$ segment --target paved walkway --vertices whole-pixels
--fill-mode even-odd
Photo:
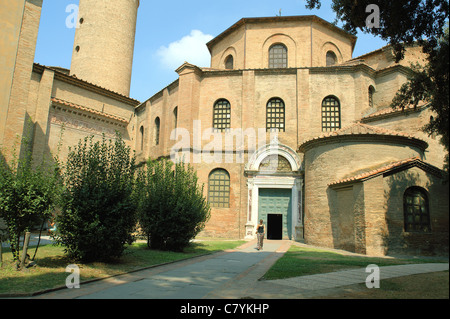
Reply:
[[[368,275],[365,268],[277,280],[263,281],[258,281],[272,265],[279,258],[289,249],[292,241],[274,241],[266,240],[262,251],[256,251],[254,241],[245,244],[238,249],[192,259],[103,280],[87,284],[82,284],[80,289],[65,289],[34,297],[35,298],[51,298],[62,299],[66,298],[97,299],[189,299],[263,298],[268,299],[309,298],[322,295],[333,289],[359,283],[364,283]],[[380,267],[380,279],[384,279],[415,274],[448,270],[449,263],[431,263],[408,265]]]
[[[339,288],[343,288],[347,286],[366,283],[366,279],[373,271],[367,272],[365,268],[360,269],[348,270],[322,274],[303,276],[277,280],[263,281],[256,282],[252,289],[247,291],[248,297],[255,298],[286,299],[300,299],[317,297],[327,295]],[[390,266],[379,267],[380,285],[384,279],[441,271],[448,271],[449,267],[449,263],[434,263],[430,264],[417,264]]]
[[[263,251],[257,251],[255,242],[246,243],[238,249],[223,252],[166,265],[111,278],[93,283],[84,284],[78,289],[65,289],[33,297],[37,298],[51,298],[62,299],[69,298],[92,299],[201,299],[214,290],[220,290],[220,287],[268,258],[279,257],[283,254],[275,252],[282,246],[289,247],[291,242],[279,241],[266,241]]]

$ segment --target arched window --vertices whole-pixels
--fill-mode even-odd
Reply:
[[[283,101],[279,98],[273,98],[268,101],[266,108],[266,130],[269,131],[273,130],[285,132],[285,105]]]
[[[217,131],[224,132],[225,130],[230,128],[231,122],[231,108],[230,104],[227,100],[223,99],[219,99],[214,105],[213,116],[213,127],[215,131]]]
[[[328,51],[326,54],[326,66],[331,66],[336,64],[337,63],[337,59],[336,54],[332,51]]]
[[[326,132],[331,131],[337,130],[341,128],[341,123],[340,104],[338,99],[332,96],[328,96],[323,100],[322,105],[322,131]]]
[[[174,121],[174,129],[176,129],[178,124],[178,107],[175,107],[173,111]]]
[[[139,146],[140,144],[140,149],[138,150],[143,151],[144,147],[144,128],[142,125],[140,128],[139,142],[140,142]]]
[[[230,175],[226,170],[222,169],[215,169],[210,173],[208,181],[208,200],[211,206],[212,207],[229,208],[230,188]]]
[[[234,59],[232,55],[228,55],[226,59],[225,60],[225,69],[226,69],[230,70],[234,68]]]
[[[269,68],[287,68],[288,66],[288,62],[287,49],[285,45],[281,44],[273,44],[269,49]]]
[[[160,119],[158,116],[155,120],[155,145],[159,145],[160,139]]]
[[[374,104],[373,103],[373,96],[375,92],[375,89],[371,84],[368,89],[368,93],[369,107],[372,108],[373,108]]]
[[[410,187],[405,191],[404,196],[404,226],[406,232],[431,232],[428,198],[426,191],[422,188],[418,187]]]

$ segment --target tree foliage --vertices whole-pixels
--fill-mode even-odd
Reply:
[[[95,261],[102,261],[121,256],[127,243],[132,243],[132,234],[136,224],[136,201],[133,194],[135,167],[135,160],[122,138],[118,134],[114,141],[103,139],[94,143],[92,136],[80,141],[76,147],[69,152],[64,173],[64,190],[61,197],[61,213],[57,218],[57,242],[65,246],[66,253],[70,258],[86,262]]]
[[[401,0],[397,1],[383,0],[332,0],[332,9],[336,14],[336,20],[342,21],[344,30],[356,35],[358,29],[371,34],[389,42],[395,50],[397,61],[403,58],[405,46],[414,42],[418,42],[423,45],[426,52],[431,51],[437,44],[440,38],[443,34],[443,30],[448,20],[449,12],[449,4],[448,0]],[[367,7],[372,4],[378,5],[379,11],[379,28],[368,27],[366,21],[370,13],[366,11]],[[308,9],[320,8],[321,4],[321,0],[306,0]]]
[[[8,163],[4,158],[0,156],[0,216],[6,224],[9,239],[14,260],[18,261],[20,257],[20,238],[26,231],[31,231],[33,227],[40,225],[49,219],[57,203],[61,183],[59,166],[57,161],[43,161],[37,165],[33,160],[30,149],[23,157],[19,159],[14,155],[13,160]],[[25,150],[28,144],[24,137]],[[17,154],[14,150],[12,154]]]
[[[343,24],[343,29],[353,34],[359,29],[389,42],[393,49],[397,62],[404,57],[405,48],[413,43],[421,45],[427,57],[427,66],[421,66],[417,65],[412,67],[413,74],[409,82],[404,84],[392,101],[392,107],[399,107],[403,108],[411,102],[416,105],[420,101],[429,102],[431,108],[436,114],[423,129],[430,134],[436,133],[441,136],[441,141],[447,151],[446,167],[448,171],[448,162],[449,140],[448,136],[449,124],[448,118],[449,114],[449,65],[448,36],[449,0],[403,0],[399,1],[379,0],[332,0],[332,8],[336,15],[336,20],[340,20]],[[377,5],[379,9],[379,28],[368,27],[366,21],[370,13],[365,10],[371,4]],[[320,8],[322,0],[306,0],[308,9]]]
[[[410,80],[403,85],[394,98],[392,102],[392,107],[400,107],[403,109],[412,103],[416,108],[419,101],[428,102],[432,111],[436,115],[431,118],[429,123],[422,129],[430,134],[436,133],[441,136],[441,142],[447,150],[446,167],[448,171],[449,133],[449,34],[448,27],[445,33],[431,53],[429,59],[429,63],[425,66],[416,65],[413,69],[414,73]]]
[[[204,227],[210,215],[210,207],[203,195],[203,186],[199,186],[196,174],[191,166],[180,163],[174,164],[168,160],[149,160],[146,167],[141,170],[138,176],[138,191],[140,199],[138,213],[140,226],[147,237],[149,247],[164,250],[182,251],[189,243]]]

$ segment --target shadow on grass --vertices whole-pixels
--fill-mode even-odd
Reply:
[[[276,261],[276,262],[262,278],[262,280],[268,280],[281,279],[300,276],[331,272],[350,269],[367,267],[370,264],[375,264],[379,266],[400,265],[418,263],[437,262],[434,260],[409,258],[411,259],[395,258],[371,257],[344,255],[336,252],[332,252],[309,248],[292,246],[284,256]]]

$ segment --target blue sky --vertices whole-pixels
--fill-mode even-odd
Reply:
[[[283,16],[300,15],[316,15],[330,22],[335,21],[335,14],[331,11],[331,0],[322,0],[322,6],[320,10],[306,10],[304,0],[229,0],[225,2],[207,0],[175,0],[169,1],[141,0],[138,16],[131,91],[130,96],[138,100],[144,101],[178,78],[175,69],[185,61],[201,66],[209,66],[209,54],[205,44],[210,39],[218,35],[243,17],[259,17],[274,16],[278,14],[280,9]],[[49,66],[58,66],[70,68],[75,30],[66,26],[66,20],[69,15],[66,11],[67,5],[78,4],[79,0],[44,0],[35,58],[35,62]],[[360,32],[353,56],[355,57],[382,47],[387,44],[380,39]]]

